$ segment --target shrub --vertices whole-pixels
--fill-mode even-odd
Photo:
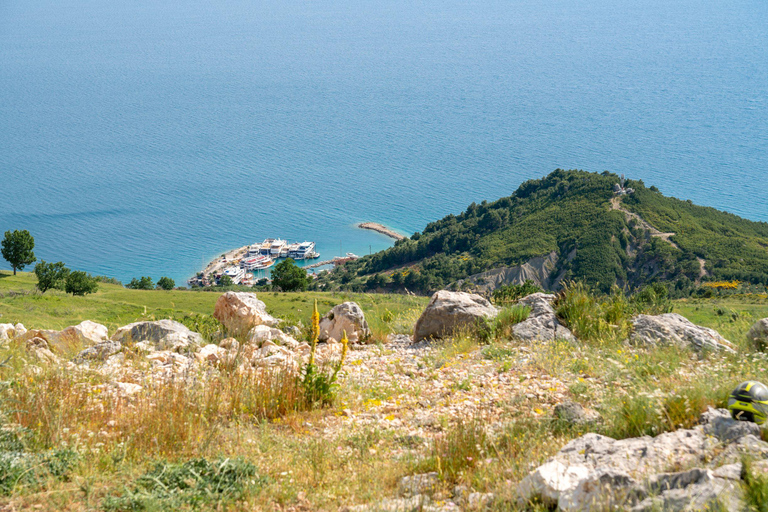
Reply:
[[[162,276],[158,281],[156,287],[159,289],[168,290],[172,290],[175,286],[175,281],[168,277]]]
[[[542,292],[543,290],[531,280],[527,280],[522,284],[513,284],[500,287],[493,291],[492,298],[495,304],[499,304],[513,302],[530,294]]]
[[[42,293],[50,289],[56,289],[63,290],[65,287],[66,280],[70,270],[65,267],[63,262],[51,263],[46,263],[43,259],[34,267],[34,272],[38,280],[37,287]]]
[[[212,462],[201,457],[182,463],[157,462],[148,472],[136,479],[132,485],[124,490],[123,496],[117,497],[109,497],[102,501],[102,509],[106,511],[129,511],[162,509],[167,510],[174,509],[187,505],[197,508],[203,505],[207,508],[213,508],[225,501],[238,499],[248,487],[262,485],[266,479],[258,477],[256,466],[241,459],[221,459]]]
[[[74,295],[84,295],[92,293],[98,290],[98,283],[91,275],[81,271],[72,271],[67,275],[65,286],[65,291]]]
[[[148,290],[152,290],[154,287],[154,283],[151,277],[147,276],[143,276],[139,279],[133,278],[129,284],[125,286],[131,289]]]

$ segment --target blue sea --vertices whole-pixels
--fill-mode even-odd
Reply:
[[[323,259],[347,252],[366,254],[392,245],[388,238],[355,228],[358,221],[380,222],[408,234],[471,203],[509,195],[525,180],[542,177],[556,168],[608,170],[658,186],[664,193],[768,222],[768,3],[764,1],[620,0],[356,0],[128,0],[3,0],[0,4],[0,230],[27,229],[35,236],[37,257],[126,281],[139,276],[170,276],[180,284],[219,253],[269,237],[316,241]]]

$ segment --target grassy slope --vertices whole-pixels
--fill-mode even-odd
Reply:
[[[22,323],[28,328],[40,328],[61,329],[87,319],[104,324],[113,332],[117,327],[139,320],[168,318],[180,314],[194,313],[208,315],[213,313],[215,303],[220,294],[215,292],[169,291],[148,291],[128,289],[117,285],[100,283],[98,293],[78,298],[58,291],[51,291],[41,294],[35,292],[35,274],[19,272],[15,277],[8,271],[0,273],[0,323]],[[363,308],[374,331],[381,327],[381,318],[388,311],[396,315],[411,308],[423,306],[428,298],[399,295],[379,295],[346,293],[306,292],[302,293],[259,293],[259,298],[265,302],[270,313],[291,323],[308,323],[313,303],[316,298],[321,314],[335,305],[349,300],[357,302]]]
[[[120,412],[116,404],[100,398],[91,376],[52,371],[39,373],[0,367],[1,379],[25,384],[4,388],[0,400],[6,414],[22,411],[17,422],[27,429],[26,449],[44,456],[51,449],[62,453],[76,445],[80,457],[64,477],[42,476],[22,481],[9,467],[0,467],[0,475],[12,484],[0,494],[0,507],[51,510],[129,510],[105,507],[105,496],[123,497],[139,476],[167,457],[179,462],[203,456],[212,461],[242,458],[255,465],[264,482],[249,478],[243,493],[201,501],[197,510],[338,510],[347,505],[374,502],[395,495],[399,477],[425,471],[441,472],[440,489],[449,493],[457,483],[497,494],[499,500],[491,510],[516,510],[509,480],[516,484],[529,470],[585,430],[563,426],[551,420],[553,384],[570,398],[601,412],[606,422],[596,431],[619,438],[691,426],[708,405],[722,405],[728,390],[740,381],[765,375],[766,355],[752,352],[742,340],[753,319],[768,316],[768,300],[759,298],[734,297],[718,299],[674,302],[675,309],[695,322],[716,328],[743,347],[739,355],[708,354],[703,357],[682,348],[647,349],[609,340],[586,340],[579,344],[547,343],[522,344],[502,337],[483,347],[473,337],[435,345],[435,350],[418,359],[415,370],[395,359],[380,368],[368,387],[343,377],[336,402],[324,409],[288,414],[271,421],[225,415],[227,401],[214,393],[205,405],[162,387],[146,389],[147,400],[162,400],[163,409],[141,408]],[[30,294],[35,280],[30,274],[4,275],[0,279],[0,323],[18,318],[29,327],[60,327],[88,318],[115,326],[147,316],[173,312],[210,314],[218,293],[138,291],[103,284],[100,293],[85,297]],[[466,394],[475,389],[477,375],[464,369],[467,364],[487,364],[486,372],[508,383],[503,399],[494,404],[500,437],[488,440],[475,432],[473,425],[485,426],[490,413],[479,413],[456,425],[457,414],[434,415],[435,425],[412,434],[407,419],[449,401],[461,412]],[[360,301],[373,322],[385,308],[403,313],[423,308],[425,299],[400,296],[314,293],[269,295],[259,294],[274,315],[307,318],[312,298],[328,306],[347,297]],[[162,492],[151,492],[145,498],[149,510],[193,510],[193,505],[179,506]],[[100,435],[112,418],[124,422],[128,430],[110,429],[113,438]],[[370,346],[372,364],[392,350],[388,347]],[[92,402],[103,403],[106,413],[88,412]],[[153,436],[131,436],[141,429],[154,432]],[[165,440],[176,444],[141,442],[144,438]],[[351,360],[346,369],[364,365],[368,362]],[[346,424],[325,435],[326,425]],[[421,437],[440,441],[433,445],[419,443]],[[363,418],[374,414],[379,419],[370,425]],[[124,441],[132,448],[132,457],[125,456]],[[400,429],[390,419],[406,422]],[[198,421],[207,408],[214,410]],[[11,290],[27,294],[12,297]]]

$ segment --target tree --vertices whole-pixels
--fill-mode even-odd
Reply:
[[[85,295],[97,291],[98,287],[98,283],[91,275],[81,271],[71,271],[66,279],[65,291],[74,295]]]
[[[172,279],[168,277],[162,276],[158,281],[156,287],[160,289],[167,290],[172,290],[175,286],[175,281]]]
[[[234,283],[231,277],[231,276],[224,274],[219,280],[219,286],[225,287],[232,286]]]
[[[302,291],[306,290],[311,279],[307,274],[305,270],[297,266],[292,258],[288,258],[276,265],[272,271],[271,276],[273,284],[273,288],[282,290],[286,292],[291,291]]]
[[[63,262],[51,263],[46,263],[43,259],[34,267],[34,272],[38,279],[37,288],[43,293],[50,289],[56,289],[63,290],[65,287],[65,283],[70,271],[65,267]]]
[[[143,290],[152,290],[154,287],[154,283],[151,277],[148,276],[144,276],[139,279],[133,278],[127,286],[127,288]]]
[[[14,232],[6,231],[4,238],[0,245],[3,258],[7,260],[12,266],[14,275],[16,275],[16,270],[23,270],[24,267],[36,261],[33,251],[34,245],[34,239],[27,230],[20,231],[16,230]]]

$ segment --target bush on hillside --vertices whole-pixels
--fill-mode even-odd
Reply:
[[[168,277],[163,276],[159,279],[157,283],[156,288],[166,290],[172,290],[175,286],[175,281]]]
[[[139,279],[133,278],[129,284],[125,286],[131,289],[146,290],[150,290],[154,289],[154,283],[151,277],[147,276],[143,276]]]
[[[82,296],[88,294],[96,292],[98,289],[98,284],[95,278],[83,271],[72,271],[67,276],[65,284],[65,291],[74,295],[78,295]]]
[[[37,278],[37,288],[43,293],[50,289],[56,289],[63,290],[65,286],[66,280],[70,270],[65,267],[63,262],[49,263],[45,262],[45,260],[41,260],[34,268],[34,272]]]

